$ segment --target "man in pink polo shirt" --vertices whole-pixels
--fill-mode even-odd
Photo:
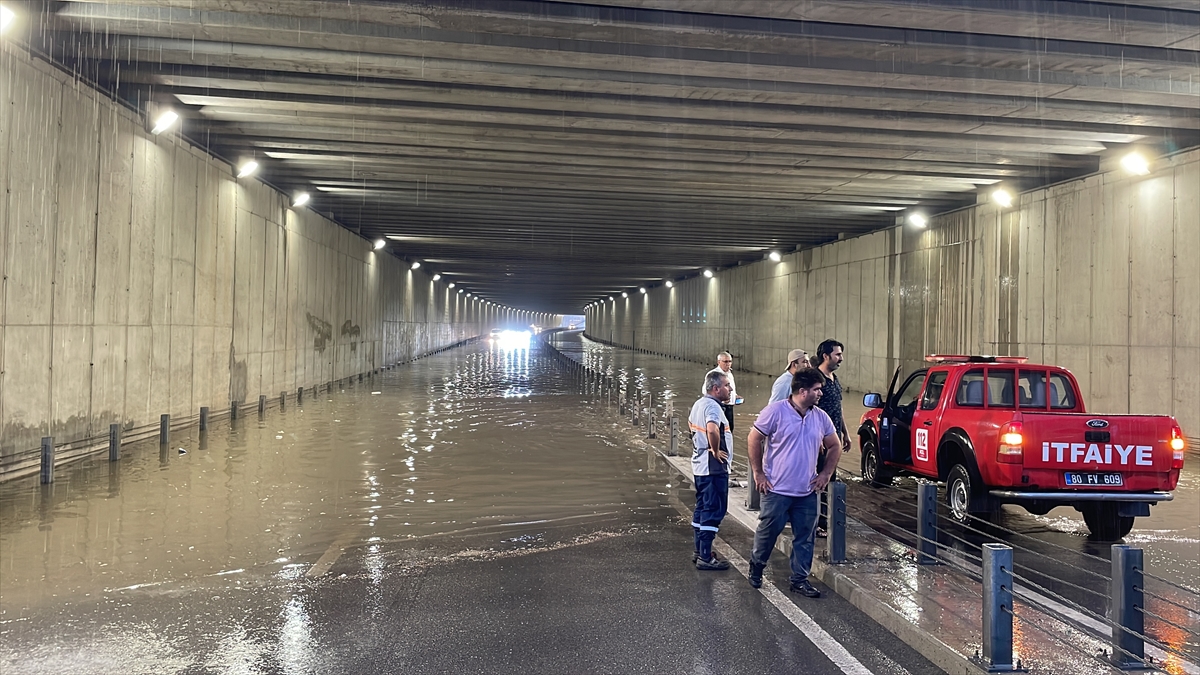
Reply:
[[[748,440],[748,454],[755,484],[762,495],[759,520],[750,561],[749,583],[756,588],[762,587],[762,575],[778,537],[789,521],[794,535],[791,557],[790,590],[812,598],[820,597],[821,593],[807,579],[812,565],[815,523],[818,513],[818,494],[829,482],[842,450],[837,432],[829,416],[817,406],[824,384],[824,377],[815,369],[803,369],[794,374],[789,398],[769,404],[759,415],[750,432]],[[827,455],[824,471],[816,472],[817,457],[823,446]]]

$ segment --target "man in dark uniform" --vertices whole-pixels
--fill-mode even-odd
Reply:
[[[824,384],[817,406],[825,412],[834,424],[835,430],[842,445],[842,453],[848,451],[850,442],[842,410],[842,388],[835,372],[840,366],[843,360],[844,344],[832,339],[828,339],[819,344],[812,362],[814,366],[822,375]],[[827,522],[828,500],[827,492],[822,491],[820,515],[817,524],[816,537],[824,537],[827,533]],[[823,471],[826,458],[823,448],[818,458],[817,471]],[[836,464],[830,474],[836,477]]]

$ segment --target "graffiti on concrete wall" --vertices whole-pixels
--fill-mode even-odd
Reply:
[[[357,352],[358,339],[361,333],[359,325],[353,325],[352,321],[347,319],[341,328],[341,335],[351,337],[350,347],[352,352]]]

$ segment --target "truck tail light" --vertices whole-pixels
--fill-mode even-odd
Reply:
[[[1021,422],[1014,421],[1007,424],[1001,429],[1000,442],[997,453],[997,463],[1023,464],[1023,426]]]
[[[1180,428],[1176,425],[1172,430],[1172,437],[1169,443],[1172,453],[1172,469],[1182,469],[1184,461],[1184,456],[1187,444]]]

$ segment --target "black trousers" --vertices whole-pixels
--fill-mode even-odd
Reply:
[[[731,433],[734,429],[734,405],[729,405],[721,404],[721,407],[728,421],[728,429]]]

